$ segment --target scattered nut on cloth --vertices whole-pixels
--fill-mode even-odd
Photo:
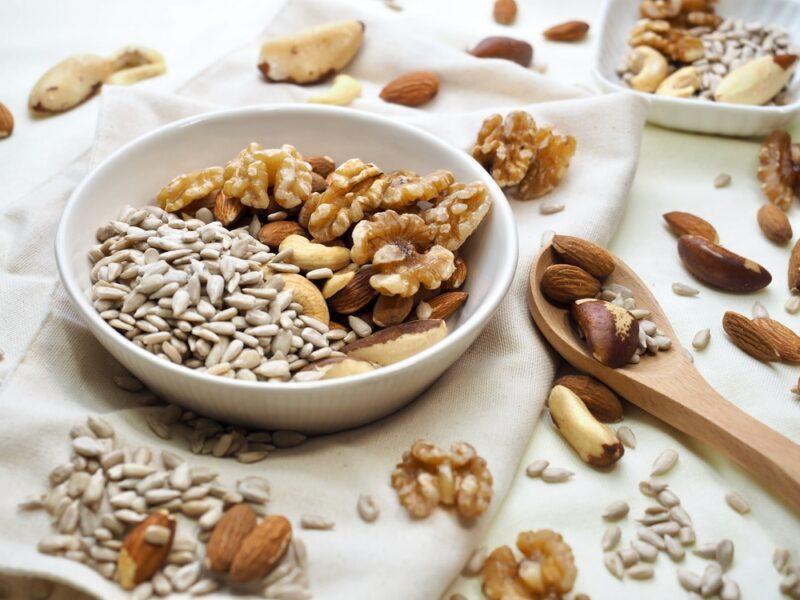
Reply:
[[[8,490],[0,504],[0,518],[5,525],[0,542],[0,570],[45,574],[106,599],[126,597],[120,589],[81,565],[36,553],[36,542],[50,525],[41,514],[18,516],[16,502],[40,489],[47,472],[66,457],[65,431],[91,413],[102,413],[130,444],[143,444],[185,453],[185,445],[154,437],[136,406],[137,395],[118,389],[111,378],[122,371],[79,321],[58,282],[50,243],[64,202],[85,171],[127,141],[168,122],[224,106],[303,101],[292,84],[263,82],[255,67],[262,39],[335,20],[353,18],[365,21],[367,42],[345,71],[374,92],[389,80],[385,65],[394,64],[395,75],[414,70],[435,70],[445,82],[453,77],[470,83],[450,94],[443,89],[430,105],[419,109],[383,102],[376,93],[362,94],[351,107],[386,114],[423,128],[468,152],[484,118],[512,106],[530,112],[539,124],[553,124],[579,141],[567,178],[549,197],[566,205],[564,211],[544,219],[535,202],[511,202],[520,230],[520,259],[513,289],[482,336],[436,384],[406,409],[370,427],[309,441],[295,450],[270,456],[270,482],[276,491],[271,508],[298,523],[303,513],[323,515],[336,522],[335,530],[308,534],[312,594],[321,598],[362,598],[381,588],[397,598],[431,598],[442,594],[492,522],[509,487],[521,455],[533,431],[555,371],[555,362],[531,324],[522,291],[543,230],[556,229],[606,244],[620,217],[635,167],[645,103],[626,95],[593,97],[515,65],[478,60],[419,28],[413,37],[414,53],[398,56],[396,48],[409,46],[409,28],[397,24],[403,13],[311,0],[297,0],[284,9],[259,39],[219,61],[179,90],[180,96],[160,96],[133,89],[110,87],[102,91],[100,125],[92,152],[36,192],[36,211],[27,197],[9,207],[0,217],[3,230],[14,228],[18,249],[1,257],[0,286],[9,293],[6,322],[14,342],[6,351],[1,401],[10,406],[0,443],[5,463],[0,480]],[[463,438],[478,449],[493,472],[495,497],[484,515],[468,528],[444,510],[420,523],[411,521],[388,482],[397,457],[416,438],[424,435],[445,444]],[[360,494],[370,494],[380,508],[379,520],[365,524],[354,508]],[[224,462],[225,477],[235,481],[258,467]],[[203,455],[196,463],[219,466],[221,460]],[[25,297],[51,297],[48,303],[25,304]]]

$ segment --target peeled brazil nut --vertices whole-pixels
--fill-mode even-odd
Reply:
[[[753,261],[736,254],[704,238],[694,235],[682,235],[678,241],[678,252],[685,267],[697,279],[707,284],[723,290],[735,292],[751,292],[759,290],[769,285],[772,279],[770,274],[765,268]]]
[[[551,390],[548,400],[549,411],[553,421],[559,431],[567,441],[575,450],[583,461],[590,465],[604,467],[616,463],[624,454],[623,446],[613,431],[598,421],[587,408],[578,396],[568,388],[562,385],[557,385]]]
[[[158,76],[166,72],[166,64],[162,54],[155,50],[149,48],[137,46],[129,46],[118,51],[112,60],[114,73],[107,78],[105,82],[109,84],[122,85],[128,85],[149,78]]]
[[[351,61],[362,45],[364,30],[364,23],[353,20],[337,22],[315,27],[290,35],[266,41],[262,45],[260,53],[259,68],[266,80],[273,82],[287,82],[299,84],[309,84],[317,82],[341,70]]]
[[[301,370],[305,371],[317,371],[323,373],[323,380],[352,376],[372,371],[376,369],[377,365],[367,361],[347,356],[337,356],[319,360]]]
[[[716,101],[721,102],[740,104],[761,105],[765,104],[778,94],[791,78],[796,65],[797,56],[790,54],[770,55],[757,58],[730,72],[722,79],[716,89],[714,97]]]
[[[429,348],[446,337],[447,333],[447,326],[443,320],[435,319],[429,319],[405,322],[379,331],[367,337],[357,340],[341,349],[351,358],[370,362],[383,366],[393,364]]]
[[[480,58],[496,58],[509,60],[527,68],[531,64],[533,57],[533,47],[527,42],[509,37],[499,36],[492,36],[484,39],[477,44],[469,53],[474,56]]]
[[[30,94],[28,103],[31,110],[44,113],[57,113],[71,109],[92,96],[113,71],[113,61],[97,55],[89,54],[82,54],[65,59],[46,72],[35,84]]]
[[[588,298],[575,301],[571,308],[572,315],[579,328],[583,333],[592,356],[601,363],[613,368],[623,367],[627,364],[635,352],[638,345],[639,333],[638,321],[625,309],[612,303],[597,299]]]

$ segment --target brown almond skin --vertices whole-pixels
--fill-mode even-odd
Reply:
[[[792,249],[789,261],[788,270],[788,278],[787,276],[789,291],[796,292],[800,291],[800,241],[799,239]]]
[[[601,286],[599,281],[580,267],[568,264],[554,264],[547,267],[542,275],[540,286],[543,293],[550,301],[561,304],[568,304],[580,299],[594,297],[600,292]]]
[[[405,320],[411,312],[414,305],[414,301],[413,297],[390,296],[379,295],[373,308],[372,317],[372,322],[381,327],[387,327],[399,324]]]
[[[127,590],[133,590],[140,582],[148,580],[160,569],[164,566],[172,546],[176,524],[174,519],[166,511],[158,510],[152,513],[129,532],[124,540],[117,563],[116,577],[121,587]],[[145,540],[145,530],[152,525],[160,525],[170,529],[171,535],[168,543],[161,546],[151,544]]]
[[[384,101],[411,107],[418,107],[432,100],[437,94],[439,90],[439,77],[431,71],[417,71],[404,74],[394,79],[382,89],[380,96]]]
[[[793,233],[791,225],[785,213],[777,206],[773,204],[765,204],[757,211],[757,221],[764,235],[771,241],[782,246],[792,239]]]
[[[461,257],[457,256],[455,259],[455,270],[449,279],[442,283],[441,290],[454,290],[462,287],[468,275],[468,268],[466,262]]]
[[[448,318],[453,314],[467,301],[469,294],[465,292],[454,291],[452,292],[445,292],[427,301],[432,310],[429,319],[439,319],[444,320]]]
[[[589,349],[595,359],[607,366],[617,368],[626,366],[638,347],[639,329],[638,321],[626,310],[614,304],[598,299],[582,299],[572,304],[571,313],[575,321],[584,334]]]
[[[517,5],[515,0],[495,0],[493,11],[493,16],[495,21],[500,24],[507,25],[511,25],[515,21],[517,13]]]
[[[270,515],[265,518],[243,541],[232,562],[230,569],[230,578],[237,583],[243,583],[260,579],[267,575],[284,554],[292,537],[292,530],[291,525],[285,517],[278,515]]]
[[[324,155],[322,156],[315,156],[305,157],[304,160],[310,164],[314,173],[316,173],[322,177],[327,177],[336,167],[335,161],[329,156]]]
[[[765,268],[751,260],[745,258],[701,237],[692,235],[684,235],[678,239],[678,250],[681,260],[688,271],[699,280],[714,287],[727,291],[743,293],[752,292],[762,289],[768,285],[772,279],[770,274]]]
[[[298,223],[293,221],[278,221],[264,224],[258,234],[258,239],[263,243],[276,250],[288,235],[300,235],[307,238],[308,234],[304,228]]]
[[[768,362],[781,360],[778,352],[769,340],[764,330],[753,321],[738,313],[729,310],[724,316],[722,322],[723,328],[736,346],[751,356],[763,362]]]
[[[769,318],[759,318],[752,321],[759,327],[767,340],[776,350],[780,356],[781,360],[793,363],[800,363],[800,337],[793,330],[776,320]]]
[[[674,211],[663,214],[663,217],[673,234],[679,237],[683,235],[696,235],[715,243],[719,243],[718,233],[712,225],[703,219],[690,213],[678,211]]]
[[[527,42],[508,37],[500,36],[492,36],[484,39],[477,44],[469,53],[474,56],[480,58],[498,58],[512,61],[526,68],[530,66],[533,58],[533,47]]]
[[[581,40],[586,37],[590,27],[588,23],[581,21],[570,21],[550,27],[543,32],[544,37],[551,41],[566,41],[568,42]]]
[[[601,280],[614,272],[615,264],[613,255],[605,249],[598,245],[578,237],[561,235],[554,235],[552,242],[552,247],[564,262],[581,268],[593,276]]]
[[[618,396],[609,388],[593,377],[586,375],[565,375],[555,380],[554,385],[561,385],[571,390],[583,401],[587,408],[596,419],[604,423],[619,422],[623,417],[623,406]]]
[[[244,207],[238,198],[228,198],[221,189],[217,195],[215,201],[213,211],[215,218],[221,222],[226,227],[232,224],[242,213]]]
[[[8,137],[12,134],[14,126],[14,119],[12,114],[5,104],[0,101],[0,139]]]
[[[377,293],[369,284],[369,280],[376,272],[372,267],[368,267],[357,272],[350,282],[343,288],[327,300],[330,308],[334,311],[344,315],[354,314],[370,303]]]
[[[247,504],[236,504],[227,510],[216,524],[206,547],[206,565],[210,570],[218,572],[225,572],[229,570],[234,557],[244,540],[257,525],[257,516],[254,510]]]

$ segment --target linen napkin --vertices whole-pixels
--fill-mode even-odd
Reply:
[[[403,18],[379,16],[367,9],[311,0],[290,2],[263,36],[280,35],[336,19],[358,18],[366,22],[366,41],[347,72],[358,78],[365,89],[353,108],[389,114],[432,132],[457,147],[468,150],[484,117],[521,108],[577,138],[577,151],[566,179],[550,198],[566,205],[565,212],[546,217],[539,213],[537,202],[511,201],[520,234],[520,263],[510,292],[486,330],[462,358],[410,406],[371,426],[310,440],[296,449],[276,452],[265,461],[247,466],[228,460],[190,455],[182,442],[163,441],[149,432],[135,396],[115,388],[109,374],[122,372],[81,323],[58,282],[50,248],[63,202],[82,175],[120,145],[164,123],[224,106],[302,101],[318,89],[263,82],[256,68],[257,41],[217,62],[180,90],[180,96],[162,96],[108,87],[102,94],[96,142],[89,155],[2,214],[0,226],[5,234],[0,266],[0,289],[10,335],[0,400],[6,408],[6,422],[0,434],[0,448],[5,466],[0,481],[7,491],[0,496],[0,568],[9,572],[36,573],[64,581],[103,598],[126,597],[119,588],[82,565],[36,553],[36,542],[50,529],[44,514],[18,514],[15,504],[25,495],[43,490],[49,470],[67,458],[68,429],[91,413],[103,413],[126,443],[173,449],[193,463],[217,470],[225,484],[252,474],[265,475],[272,483],[271,512],[286,514],[296,526],[301,513],[323,514],[336,522],[334,531],[296,531],[309,547],[311,590],[319,598],[433,598],[441,594],[485,531],[500,506],[540,412],[555,369],[555,362],[528,316],[525,293],[529,268],[544,230],[556,229],[605,243],[616,228],[634,172],[644,114],[644,103],[628,95],[593,97],[503,61],[478,59],[436,42],[421,23],[403,24]],[[393,465],[414,439],[425,436],[445,446],[458,438],[471,442],[487,460],[494,476],[495,499],[486,514],[468,527],[444,509],[421,521],[410,520],[387,482]],[[385,103],[376,93],[392,77],[413,69],[434,69],[443,80],[439,96],[421,111]],[[382,510],[377,523],[365,524],[358,517],[354,506],[360,493],[372,493]]]

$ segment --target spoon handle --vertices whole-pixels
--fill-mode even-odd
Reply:
[[[632,395],[623,391],[623,395],[648,412],[681,431],[718,449],[785,499],[796,510],[800,511],[800,446],[752,417],[718,394],[691,365],[685,363],[679,375],[673,372],[671,377],[647,382],[629,378],[622,387],[633,386]]]

